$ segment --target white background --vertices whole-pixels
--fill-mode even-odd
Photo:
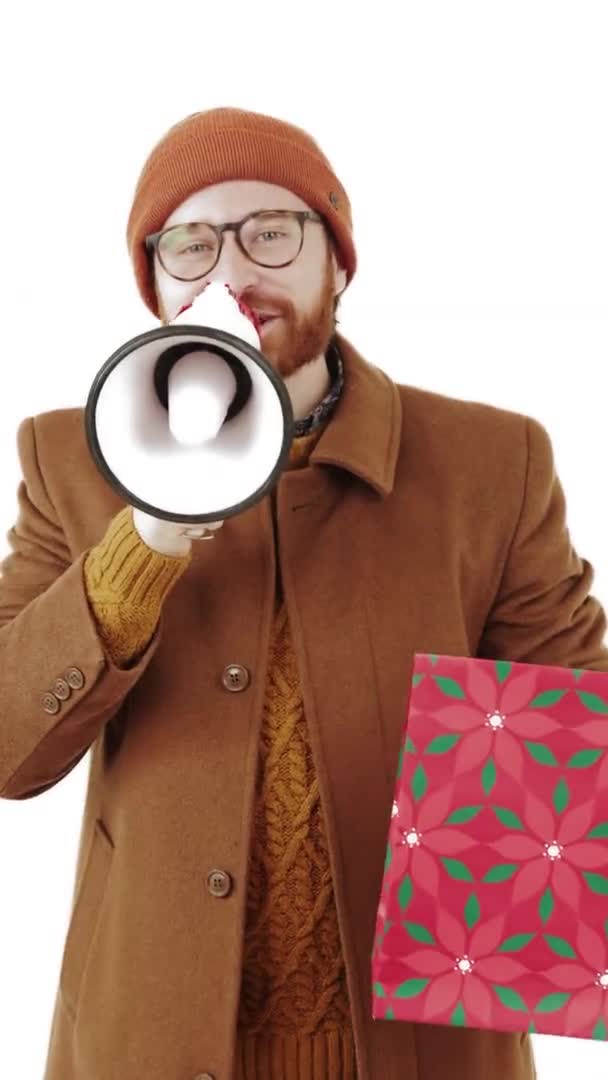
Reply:
[[[172,123],[195,110],[230,104],[273,114],[306,127],[327,153],[352,199],[360,270],[342,302],[341,330],[367,358],[401,382],[528,413],[548,427],[567,500],[571,541],[595,568],[594,594],[608,604],[608,517],[606,509],[606,403],[608,324],[607,7],[601,1],[400,3],[377,0],[368,8],[351,3],[171,3],[55,3],[6,5],[2,16],[0,261],[2,317],[2,393],[0,397],[0,557],[8,551],[6,534],[15,517],[18,474],[15,435],[20,419],[42,410],[83,405],[97,369],[124,340],[155,325],[136,291],[123,236],[133,188],[146,154]],[[67,926],[81,812],[90,755],[72,773],[42,797],[20,802],[0,801],[0,1026],[0,1075],[15,1080],[37,1080],[42,1076],[52,1007]],[[536,1035],[534,1041],[539,1080],[580,1076],[599,1080],[608,1074],[608,1045]],[[1,713],[0,723],[19,724],[19,718]]]

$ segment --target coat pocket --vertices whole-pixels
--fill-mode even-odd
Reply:
[[[59,980],[60,989],[68,1010],[75,1019],[79,991],[95,927],[98,920],[107,882],[109,869],[114,849],[111,839],[101,819],[96,819],[86,863],[75,900],[65,942]]]

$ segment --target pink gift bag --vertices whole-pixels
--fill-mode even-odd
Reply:
[[[608,1039],[608,673],[498,660],[416,653],[395,789],[372,959],[373,1018],[600,1039]]]

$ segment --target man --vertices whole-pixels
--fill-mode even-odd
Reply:
[[[225,282],[258,313],[274,316],[260,334],[263,351],[289,387],[297,423],[289,463],[272,494],[225,522],[212,541],[173,556],[144,542],[130,510],[100,478],[87,452],[81,408],[28,417],[19,427],[19,515],[0,581],[0,795],[16,799],[37,796],[58,782],[92,748],[71,918],[60,973],[45,1080],[329,1080],[356,1077],[366,1080],[531,1080],[535,1073],[528,1035],[372,1019],[371,959],[393,793],[414,650],[608,670],[604,611],[589,592],[594,570],[571,546],[548,434],[534,418],[393,383],[336,332],[334,313],[356,267],[348,197],[311,136],[279,120],[231,108],[192,115],[174,127],[151,153],[137,185],[127,231],[137,284],[148,308],[167,323],[209,281]]]

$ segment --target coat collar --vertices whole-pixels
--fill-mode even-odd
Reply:
[[[393,489],[397,461],[400,447],[402,422],[402,403],[397,386],[384,371],[365,360],[341,334],[336,334],[335,341],[340,351],[344,367],[344,383],[340,397],[324,430],[310,455],[310,465],[330,464],[345,468],[371,486],[382,496],[389,495]]]

